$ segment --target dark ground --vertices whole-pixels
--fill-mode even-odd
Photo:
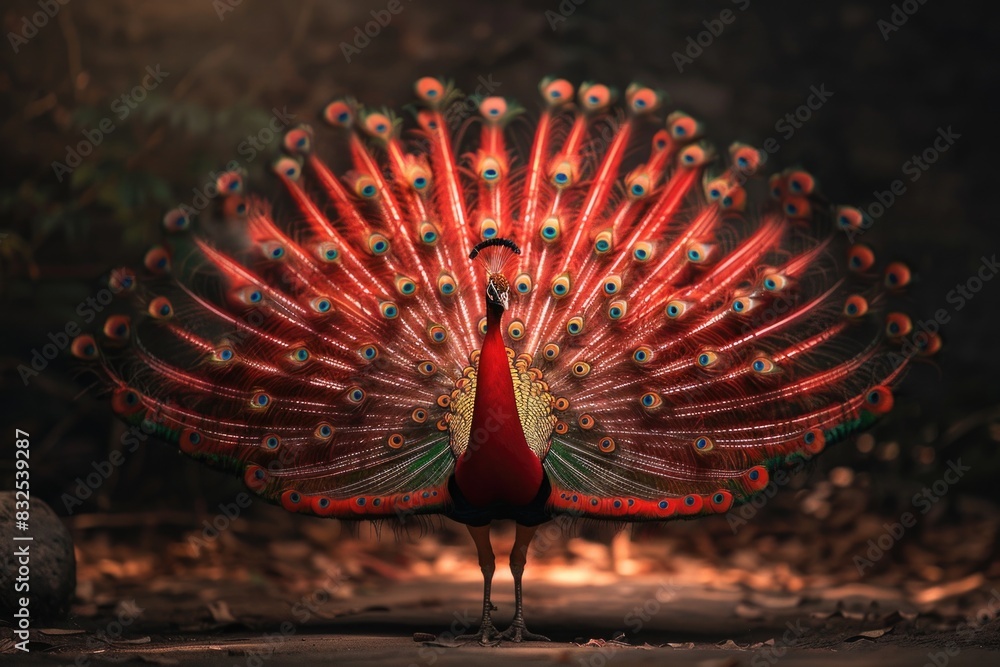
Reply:
[[[994,200],[998,9],[991,3],[929,1],[885,40],[876,22],[890,19],[893,3],[746,3],[577,0],[491,3],[403,0],[403,11],[347,64],[340,45],[387,2],[234,2],[221,19],[212,0],[72,2],[24,45],[2,45],[0,208],[1,421],[32,433],[32,491],[67,519],[78,545],[79,583],[72,615],[57,625],[81,634],[37,634],[32,660],[74,658],[82,649],[102,658],[213,660],[243,665],[355,661],[359,664],[468,664],[475,658],[535,664],[773,664],[765,640],[781,638],[786,620],[808,619],[809,629],[781,664],[838,664],[846,660],[920,666],[953,642],[962,650],[948,664],[991,664],[1000,645],[995,620],[969,636],[955,635],[955,625],[984,606],[1000,578],[998,493],[1000,425],[997,282],[989,282],[959,310],[947,296],[1000,247]],[[635,79],[667,90],[673,105],[703,120],[717,145],[780,137],[775,167],[806,165],[832,200],[868,207],[904,173],[904,162],[931,145],[939,129],[950,127],[962,137],[899,196],[864,238],[882,255],[907,260],[918,276],[903,305],[918,321],[946,308],[943,354],[911,372],[899,393],[897,410],[869,435],[832,451],[734,534],[722,519],[673,525],[612,542],[609,533],[583,527],[578,538],[562,533],[528,565],[528,624],[561,643],[487,652],[414,644],[413,632],[444,630],[456,611],[478,606],[479,584],[470,544],[454,525],[427,539],[341,538],[338,526],[253,506],[206,553],[192,554],[189,539],[241,490],[239,483],[200,468],[153,442],[136,450],[82,506],[65,506],[78,478],[121,447],[121,430],[103,399],[80,393],[89,382],[61,357],[25,386],[15,369],[69,321],[108,267],[134,261],[158,238],[163,210],[190,199],[207,172],[237,157],[244,137],[264,126],[276,106],[309,121],[333,97],[351,93],[369,105],[400,107],[411,99],[415,78],[443,74],[471,93],[483,78],[534,111],[538,78],[551,74],[624,86]],[[958,459],[972,468],[875,568],[860,575],[851,560],[913,504],[911,498]],[[347,581],[268,658],[255,654],[293,613],[295,603],[321,589],[331,570]],[[57,182],[51,165],[108,116],[116,127],[71,176]],[[737,18],[680,73],[672,57],[727,7]],[[774,125],[823,84],[835,95],[787,140]],[[157,64],[170,75],[121,121],[112,104]],[[638,634],[628,631],[627,614],[672,578],[678,589]],[[629,644],[678,644],[656,650],[574,647],[568,641],[611,638],[626,629]],[[131,599],[144,610],[122,633],[131,643],[106,642],[109,625]],[[5,36],[38,9],[36,1],[14,1],[0,9]],[[497,580],[502,621],[510,617],[510,579]],[[0,459],[2,488],[11,488],[13,462]],[[260,180],[268,162],[262,154],[246,166]]]

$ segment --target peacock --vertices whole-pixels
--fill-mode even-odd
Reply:
[[[860,209],[828,203],[810,174],[796,167],[759,180],[768,153],[736,142],[723,166],[696,119],[678,110],[663,117],[664,93],[635,83],[619,94],[608,85],[544,78],[536,121],[502,96],[464,98],[452,82],[426,76],[416,82],[415,128],[391,111],[367,109],[351,97],[334,101],[323,109],[324,133],[302,124],[284,133],[272,197],[251,193],[239,167],[216,174],[213,205],[200,212],[182,205],[163,216],[168,241],[149,250],[140,269],[111,270],[108,286],[132,305],[104,321],[103,332],[77,336],[71,350],[103,378],[114,412],[206,464],[238,474],[254,493],[293,512],[345,520],[402,521],[438,514],[466,525],[477,550],[484,584],[481,626],[465,638],[487,644],[548,639],[526,629],[521,582],[529,545],[539,525],[558,517],[623,523],[662,521],[724,513],[768,487],[772,474],[868,427],[893,407],[893,389],[913,359],[932,354],[942,345],[937,335],[916,334],[910,317],[890,310],[890,300],[912,280],[909,267],[894,261],[878,272],[872,249],[854,241],[867,227]],[[493,624],[491,523],[500,519],[517,523],[510,563],[515,595],[513,623],[502,633]],[[337,170],[316,154],[322,141],[336,141],[345,169]]]

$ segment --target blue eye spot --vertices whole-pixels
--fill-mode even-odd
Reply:
[[[690,495],[685,497],[684,501],[686,506],[693,506],[696,502],[694,497]]]
[[[483,171],[483,176],[488,180],[494,180],[499,176],[498,171],[494,168],[489,168]]]
[[[704,354],[700,355],[698,360],[700,365],[705,366],[709,364],[710,358],[707,354]]]
[[[419,189],[423,189],[427,185],[427,181],[425,177],[417,177],[414,181],[414,186]]]
[[[374,249],[376,253],[381,253],[385,251],[387,246],[385,241],[379,241],[374,244]]]
[[[568,182],[569,178],[567,174],[563,172],[555,173],[554,179],[556,183],[560,184],[564,184]]]
[[[376,192],[376,187],[370,184],[363,187],[362,192],[363,196],[368,197],[373,197]]]
[[[679,125],[677,125],[674,129],[674,134],[682,136],[686,134],[686,130],[683,126]]]
[[[701,256],[700,252],[692,249],[688,253],[688,258],[692,261],[696,262],[700,260]]]
[[[759,471],[755,469],[749,472],[748,476],[750,480],[755,481],[760,478],[759,477]]]
[[[595,95],[590,95],[588,98],[588,102],[591,104],[596,104],[600,102],[599,98]]]
[[[605,292],[609,294],[614,294],[617,290],[617,285],[613,282],[609,282],[605,284]]]
[[[644,260],[647,258],[648,254],[646,250],[641,248],[639,248],[634,251],[634,256],[637,258],[635,259]]]
[[[805,434],[804,438],[804,442],[807,444],[812,444],[815,440],[815,434],[811,431]]]
[[[349,116],[348,112],[344,111],[337,115],[337,121],[341,123],[345,123],[349,120]]]
[[[683,158],[686,163],[692,163],[694,162],[694,158],[692,155],[688,154]]]
[[[737,160],[737,164],[741,167],[747,167],[749,163],[747,159],[746,158],[741,156]]]
[[[734,301],[732,306],[732,310],[736,312],[742,312],[745,308],[743,301],[739,300]]]
[[[771,278],[769,278],[764,281],[764,285],[766,289],[770,290],[774,290],[776,286],[776,282]]]
[[[675,305],[670,305],[667,309],[668,315],[672,317],[676,316],[679,312],[679,308]]]
[[[387,130],[387,126],[383,123],[378,123],[375,128],[377,133],[383,133]]]
[[[761,360],[756,360],[753,364],[753,370],[758,372],[762,372],[765,368],[765,363]]]
[[[705,449],[707,446],[707,439],[703,437],[697,439],[695,444],[697,449]]]
[[[641,196],[645,191],[644,187],[638,184],[634,184],[631,189],[632,194],[635,196]]]
[[[595,244],[595,248],[600,252],[606,252],[610,247],[610,243],[604,239],[599,239]]]

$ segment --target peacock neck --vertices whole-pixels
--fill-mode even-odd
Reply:
[[[528,446],[518,414],[510,363],[502,336],[502,321],[503,309],[489,305],[487,309],[487,330],[479,358],[473,415],[468,446],[456,465],[456,481],[465,497],[475,505],[483,506],[495,502],[504,502],[516,505],[527,505],[536,495],[542,483],[541,462]]]

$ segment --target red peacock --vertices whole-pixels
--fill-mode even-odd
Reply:
[[[761,205],[748,212],[748,188],[766,156],[748,145],[733,144],[728,167],[718,166],[696,120],[678,111],[656,120],[664,97],[652,89],[631,85],[618,109],[615,90],[600,84],[542,80],[543,107],[535,124],[524,122],[520,107],[499,97],[461,102],[453,85],[428,77],[417,82],[417,126],[402,136],[402,120],[390,112],[368,111],[349,98],[329,104],[322,118],[346,139],[351,168],[339,176],[313,152],[318,138],[307,125],[289,131],[274,171],[284,191],[279,205],[245,192],[242,173],[226,172],[218,180],[218,207],[199,221],[201,235],[178,234],[146,254],[142,277],[126,267],[111,272],[110,287],[140,303],[139,314],[110,316],[100,340],[87,334],[73,341],[76,356],[93,361],[111,388],[113,409],[126,420],[142,424],[206,464],[238,473],[253,492],[294,512],[351,520],[405,519],[417,515],[441,514],[467,525],[478,551],[485,586],[480,641],[544,639],[524,627],[521,587],[527,549],[537,526],[558,515],[621,522],[658,521],[724,512],[767,487],[771,472],[866,427],[892,407],[892,389],[913,356],[893,350],[913,329],[908,317],[887,310],[887,299],[911,280],[907,266],[892,262],[877,276],[871,249],[835,240],[836,228],[856,232],[864,221],[856,208],[832,206],[820,197],[809,173],[792,169],[770,177]],[[490,522],[504,518],[518,524],[511,559],[516,604],[512,626],[502,634],[492,624]],[[183,206],[164,216],[167,231],[183,232],[193,221]],[[933,353],[941,341],[927,338],[918,353]]]

